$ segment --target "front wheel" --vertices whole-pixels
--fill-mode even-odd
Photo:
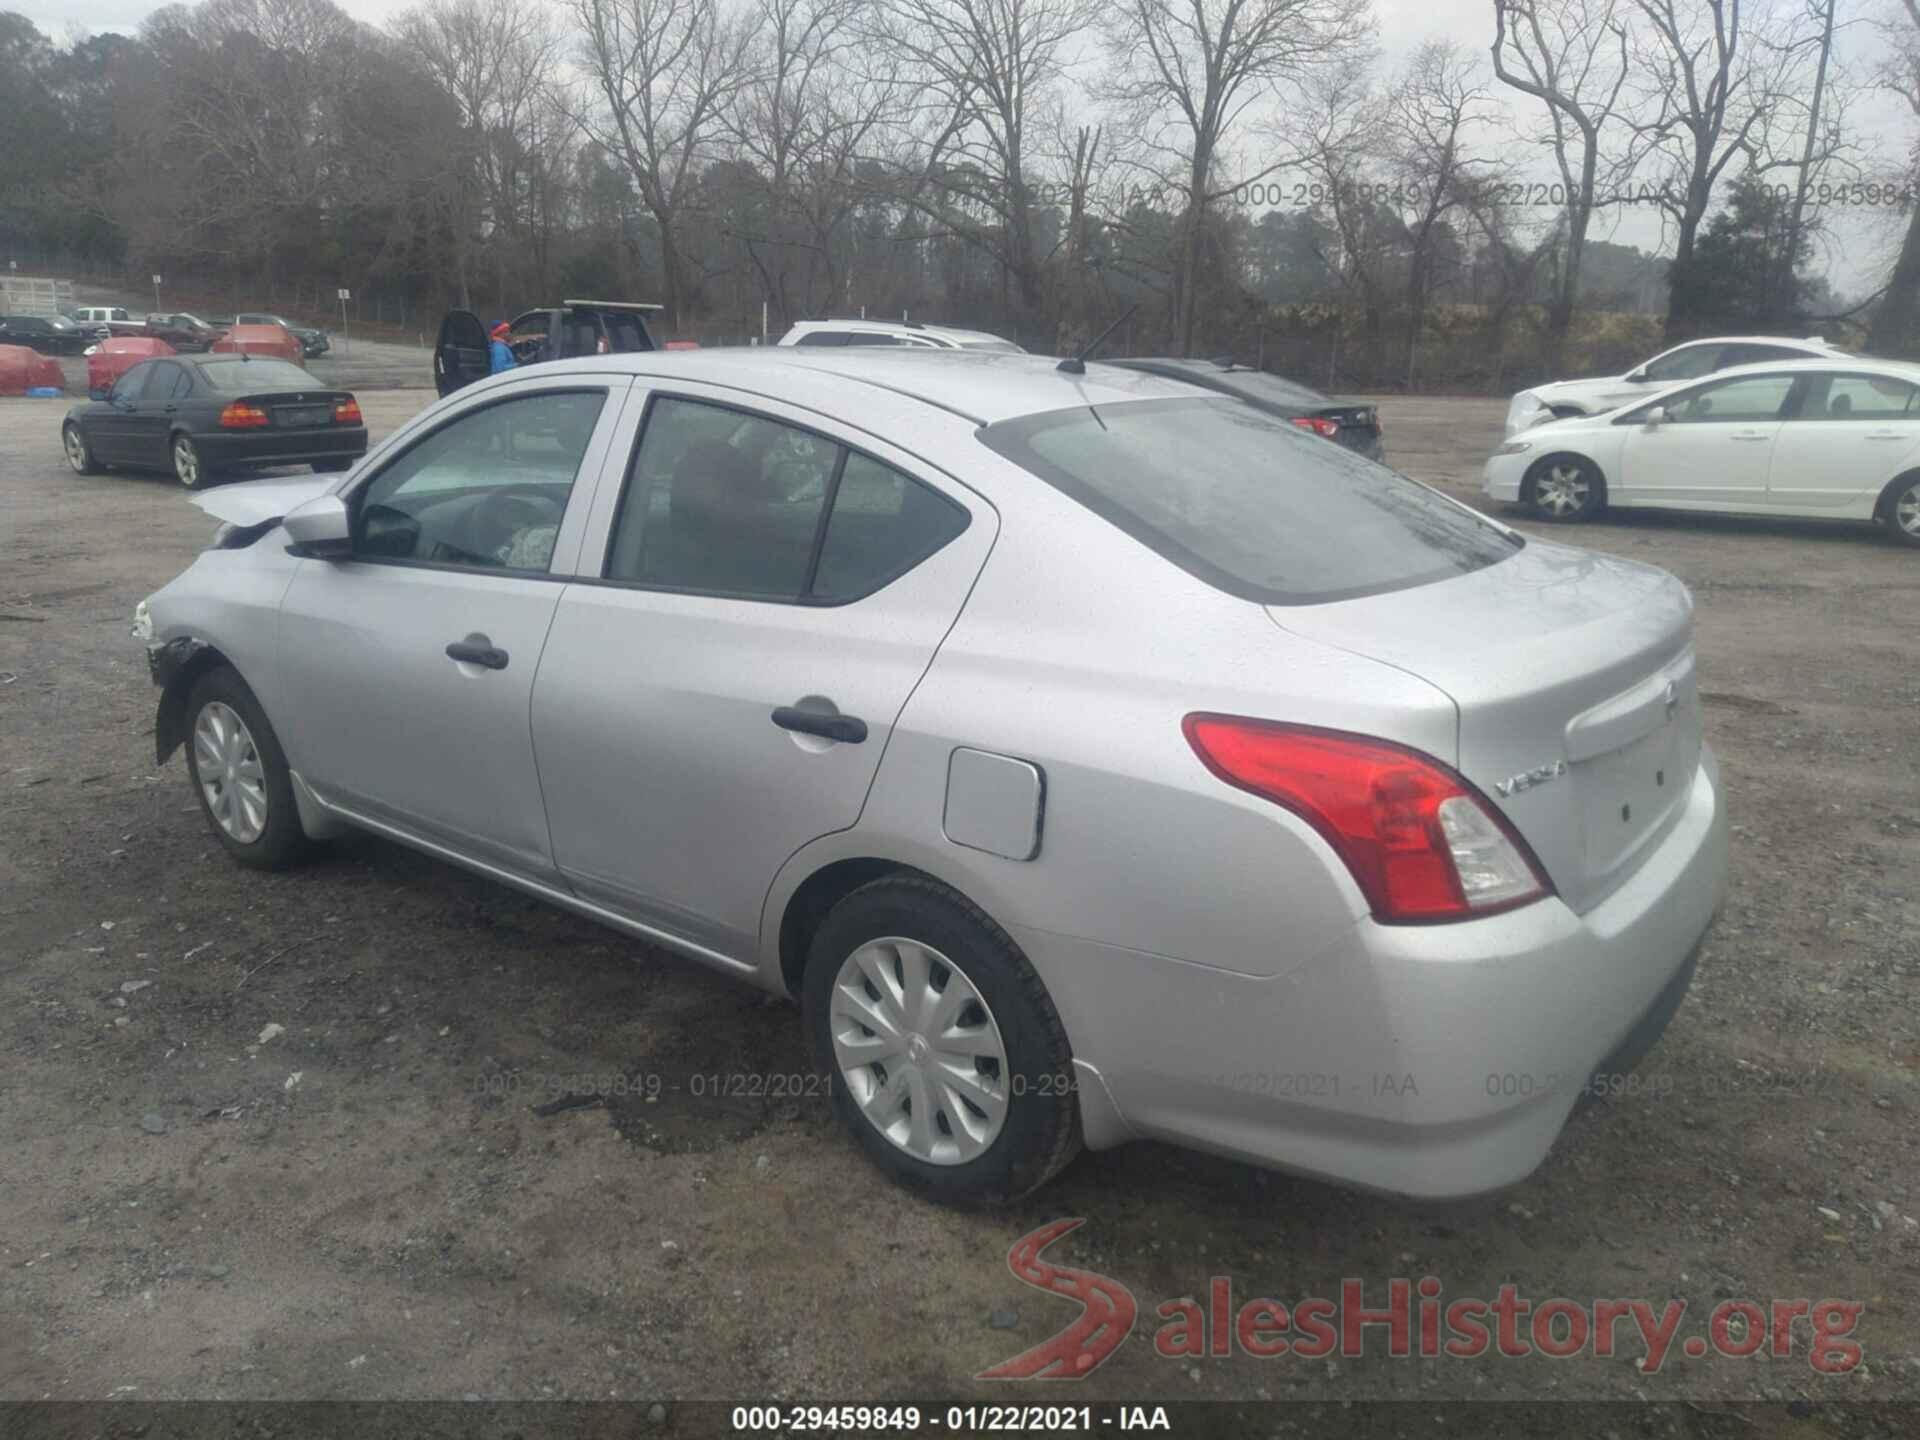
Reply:
[[[212,476],[191,437],[184,434],[178,434],[173,439],[171,449],[173,472],[181,485],[190,490],[200,489],[211,483]]]
[[[1043,1185],[1078,1153],[1081,1136],[1073,1060],[1063,1026],[1038,976],[1004,930],[958,894],[928,879],[900,876],[873,881],[842,900],[826,917],[810,946],[803,990],[804,1016],[817,1066],[829,1075],[834,1109],[872,1161],[893,1178],[943,1202],[1010,1201]]]
[[[1889,530],[1895,538],[1909,545],[1920,546],[1920,474],[1913,474],[1894,482],[1884,504],[1882,513]]]
[[[1522,488],[1522,499],[1537,517],[1551,522],[1572,523],[1589,520],[1605,507],[1605,484],[1596,466],[1584,457],[1568,454],[1545,457],[1528,472]]]
[[[189,730],[188,767],[202,811],[222,847],[242,863],[261,869],[281,869],[293,863],[305,853],[310,844],[299,822],[288,765],[276,735],[251,690],[231,667],[218,666],[196,680],[188,700]]]
[[[94,458],[85,435],[77,425],[69,423],[63,429],[63,448],[67,459],[74,472],[81,475],[99,474],[100,466]]]

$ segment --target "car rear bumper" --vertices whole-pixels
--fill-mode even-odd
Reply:
[[[1631,879],[1599,905],[1579,916],[1555,897],[1483,920],[1436,926],[1385,926],[1364,918],[1321,953],[1278,977],[1253,976],[1014,928],[1059,1005],[1076,1056],[1099,1072],[1128,1132],[1365,1188],[1434,1199],[1480,1193],[1516,1182],[1538,1167],[1594,1076],[1637,1059],[1665,1027],[1685,993],[1696,955],[1723,901],[1727,874],[1727,827],[1716,762],[1706,750],[1691,793],[1671,830]]]
[[[364,426],[341,426],[313,430],[216,432],[196,434],[193,438],[205,463],[221,467],[262,466],[309,463],[318,460],[356,459],[367,451],[367,433]]]

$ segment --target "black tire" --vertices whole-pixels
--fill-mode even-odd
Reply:
[[[349,469],[354,461],[350,459],[336,459],[312,462],[311,467],[315,473],[342,473]]]
[[[63,448],[71,468],[79,475],[94,475],[100,473],[102,467],[94,457],[83,431],[75,424],[69,423],[63,426],[62,437]]]
[[[1911,546],[1920,546],[1920,472],[1913,472],[1896,479],[1888,488],[1881,501],[1879,513],[1890,534],[1898,541]]]
[[[258,869],[279,870],[296,863],[310,851],[311,842],[300,825],[288,765],[273,728],[251,690],[232,668],[220,664],[198,678],[190,691],[186,709],[188,769],[195,795],[212,832],[228,852],[242,863]],[[203,711],[216,704],[239,717],[257,757],[267,810],[257,837],[236,837],[216,815],[202,773],[200,730]]]
[[[1597,517],[1606,508],[1606,485],[1598,467],[1585,457],[1569,453],[1544,456],[1530,468],[1522,484],[1521,499],[1535,517],[1553,523],[1580,523]]]
[[[873,1162],[894,1180],[946,1204],[999,1204],[1038,1189],[1074,1159],[1082,1140],[1075,1073],[1064,1027],[1040,979],[1010,937],[983,912],[955,892],[925,877],[896,876],[876,880],[852,892],[830,911],[812,939],[803,984],[803,1015],[816,1067],[829,1076],[834,1110]],[[835,984],[843,964],[867,941],[898,936],[930,947],[959,969],[983,999],[1006,1050],[1006,1073],[1001,1077],[1006,1113],[998,1134],[980,1155],[961,1163],[935,1163],[915,1157],[881,1133],[856,1105],[834,1052],[831,1009]]]
[[[202,490],[215,483],[216,475],[204,460],[191,436],[177,431],[170,439],[169,450],[173,473],[177,481],[190,490]]]

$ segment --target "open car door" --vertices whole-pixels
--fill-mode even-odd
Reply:
[[[442,321],[434,353],[433,365],[436,388],[440,396],[444,397],[490,374],[489,340],[485,329],[478,317],[472,311],[457,309],[447,312]]]

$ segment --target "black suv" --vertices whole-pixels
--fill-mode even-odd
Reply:
[[[598,354],[650,351],[658,348],[646,326],[645,315],[663,308],[656,304],[570,299],[557,306],[526,311],[512,319],[507,340],[518,366]],[[491,373],[489,330],[471,310],[452,310],[443,318],[434,354],[434,373],[437,392],[443,397]]]

